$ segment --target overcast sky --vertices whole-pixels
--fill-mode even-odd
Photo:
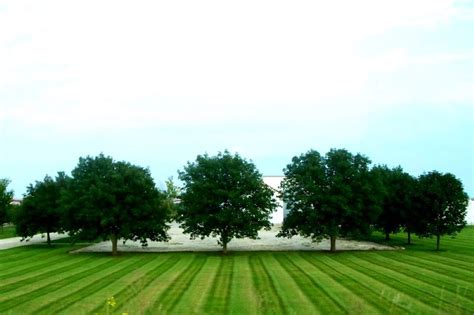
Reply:
[[[60,171],[71,172],[80,156],[104,154],[149,168],[160,185],[188,161],[205,152],[212,154],[228,149],[254,161],[264,175],[279,175],[293,157],[314,148],[324,154],[332,147],[365,154],[376,164],[400,165],[414,175],[433,170],[453,173],[463,181],[466,191],[474,198],[474,1],[425,0],[389,1],[178,1],[0,1],[0,178],[8,177],[17,197],[21,197],[28,184]]]

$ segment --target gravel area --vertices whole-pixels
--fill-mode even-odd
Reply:
[[[46,244],[46,234],[38,234],[27,240],[22,241],[22,237],[15,237],[11,238],[3,239],[0,240],[0,250],[29,245],[34,244]],[[50,234],[51,240],[54,240],[64,238],[68,236],[65,234],[53,233]]]
[[[274,225],[271,231],[267,231],[263,230],[259,232],[259,239],[255,240],[247,239],[233,239],[228,245],[228,251],[313,251],[330,250],[330,240],[324,240],[318,243],[311,242],[311,239],[295,236],[291,239],[283,238],[277,238],[276,235],[280,229],[280,225]],[[177,223],[173,223],[170,230],[168,232],[171,237],[170,242],[149,242],[148,247],[142,248],[139,242],[128,241],[124,244],[120,241],[117,248],[121,252],[185,252],[208,251],[221,251],[222,249],[217,243],[217,238],[208,237],[210,238],[190,240],[189,235],[183,234]],[[390,250],[399,249],[393,247],[381,245],[376,243],[341,239],[337,239],[336,246],[336,250]],[[111,241],[105,241],[74,251],[75,252],[111,252]]]

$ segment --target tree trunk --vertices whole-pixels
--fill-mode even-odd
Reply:
[[[385,232],[385,240],[388,241],[390,240],[390,233],[389,232]]]
[[[223,244],[223,254],[226,255],[227,253],[227,241],[224,241]]]
[[[113,256],[117,256],[118,255],[117,244],[118,240],[116,235],[114,234],[111,235],[112,247],[112,254]]]
[[[408,237],[407,244],[410,245],[411,243],[411,233],[409,229],[407,229]]]
[[[51,242],[50,233],[48,230],[47,235],[47,242],[48,246],[51,246]]]
[[[330,236],[330,250],[331,252],[335,252],[336,250],[336,236]]]
[[[440,245],[440,236],[441,235],[437,234],[437,241],[436,250],[439,251]]]
[[[229,238],[227,228],[225,228],[221,230],[220,241],[223,247],[223,254],[226,255],[227,253],[227,246],[229,242]]]

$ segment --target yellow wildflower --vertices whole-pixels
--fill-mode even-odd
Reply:
[[[114,297],[113,296],[107,299],[107,305],[113,307],[117,306],[116,305],[116,301]]]

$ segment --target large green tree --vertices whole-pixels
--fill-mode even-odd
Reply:
[[[373,174],[378,177],[382,184],[383,192],[382,207],[382,211],[376,222],[376,227],[384,233],[387,241],[391,233],[397,233],[404,227],[410,236],[414,224],[418,218],[413,207],[413,192],[416,179],[404,171],[400,166],[391,169],[386,166],[375,166],[372,170]]]
[[[417,235],[424,237],[437,237],[436,248],[438,251],[440,247],[440,236],[445,235],[455,236],[466,224],[465,218],[467,213],[467,208],[469,199],[463,188],[462,182],[453,175],[449,173],[442,174],[442,173],[435,171],[419,176],[418,185],[418,205],[420,213],[420,223],[417,229]]]
[[[27,188],[27,192],[21,204],[14,215],[14,221],[16,228],[16,234],[24,238],[31,237],[39,233],[46,233],[48,246],[51,242],[50,233],[60,231],[62,226],[60,225],[62,214],[62,210],[60,202],[62,189],[65,187],[68,178],[64,173],[60,172],[55,179],[46,176],[43,181],[37,181],[34,185],[30,184]]]
[[[0,227],[4,228],[3,227],[3,224],[7,222],[8,220],[8,213],[11,206],[11,204],[13,197],[13,191],[7,189],[10,182],[8,179],[0,179]]]
[[[401,176],[399,185],[400,190],[399,198],[403,201],[403,207],[400,209],[402,218],[402,228],[407,234],[407,244],[410,245],[411,243],[411,238],[412,234],[417,232],[422,226],[422,213],[420,209],[419,203],[417,202],[418,178],[411,175],[405,173],[405,175]]]
[[[215,156],[199,155],[194,163],[188,163],[184,170],[179,172],[179,178],[184,184],[180,206],[178,210],[178,219],[185,233],[189,233],[192,238],[201,237],[202,239],[210,236],[219,237],[218,242],[223,248],[223,252],[227,253],[227,245],[234,238],[246,238],[257,239],[259,229],[272,227],[269,219],[276,206],[272,190],[264,183],[261,175],[257,170],[254,164],[244,159],[237,154],[233,155],[226,151]]]
[[[354,155],[343,149],[332,149],[323,157],[318,152],[313,150],[292,159],[292,163],[284,169],[285,178],[282,183],[282,196],[287,205],[289,212],[284,222],[279,236],[291,237],[298,234],[309,237],[318,242],[324,238],[330,238],[330,251],[336,251],[336,241],[337,237],[367,235],[370,231],[371,225],[378,216],[381,210],[382,186],[377,177],[372,174],[369,169],[370,160],[365,156],[358,154]]]
[[[67,209],[66,226],[72,236],[90,239],[110,239],[112,243],[112,254],[117,256],[117,243],[120,238],[127,240],[140,241],[143,246],[147,246],[147,240],[158,241],[167,241],[169,237],[166,232],[169,227],[166,223],[168,219],[166,206],[164,204],[165,197],[156,187],[148,169],[139,167],[126,162],[118,162],[101,154],[96,157],[80,158],[77,166],[72,172],[72,178],[62,197],[63,206]]]

